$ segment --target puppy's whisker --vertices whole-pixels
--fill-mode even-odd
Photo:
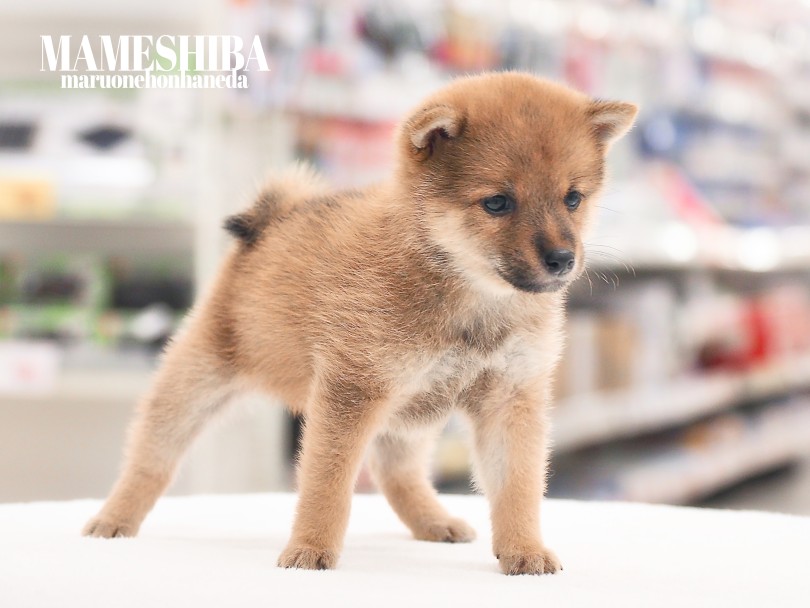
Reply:
[[[594,246],[589,246],[588,257],[592,259],[602,259],[608,262],[614,262],[624,267],[625,271],[636,277],[636,271],[632,264],[626,261],[620,257],[610,252],[595,250],[591,248]]]
[[[591,252],[589,256],[594,259],[599,259],[604,260],[608,262],[614,262],[624,267],[627,272],[631,272],[631,265],[626,262],[621,258],[617,256],[610,254],[606,252]]]
[[[584,268],[584,273],[588,281],[590,289],[590,295],[593,296],[593,284],[587,268]]]
[[[595,247],[606,248],[611,249],[620,253],[624,253],[624,251],[616,247],[610,245],[597,243],[585,242],[583,244],[588,247]]]
[[[623,215],[625,214],[625,212],[617,210],[600,205],[595,205],[595,207],[600,209],[618,214]]]

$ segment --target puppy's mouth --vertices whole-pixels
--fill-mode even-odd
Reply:
[[[551,293],[559,291],[568,285],[568,281],[550,277],[542,279],[524,269],[519,268],[515,268],[504,270],[496,268],[497,275],[504,280],[520,291],[537,294],[542,293]]]

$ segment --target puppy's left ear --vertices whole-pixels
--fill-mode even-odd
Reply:
[[[623,102],[594,100],[587,111],[595,134],[599,141],[608,147],[628,132],[632,126],[639,109],[635,104]]]
[[[405,126],[408,139],[417,152],[426,152],[428,157],[432,156],[438,144],[443,140],[452,140],[460,135],[463,127],[463,117],[459,111],[449,105],[437,105],[419,111],[408,120]]]

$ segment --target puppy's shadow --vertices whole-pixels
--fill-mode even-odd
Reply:
[[[446,549],[451,551],[457,546],[450,543],[439,543],[417,540],[406,533],[388,533],[363,536],[356,536],[349,542],[344,550],[347,566],[351,567],[352,558],[357,558],[364,562],[385,564],[386,559],[390,557],[391,568],[403,569],[413,574],[418,574],[423,570],[426,576],[434,576],[437,566],[446,572],[451,570],[463,573],[490,574],[498,577],[502,576],[497,563],[488,551],[484,552],[481,560],[446,561],[442,555]],[[432,553],[431,548],[439,549]],[[459,544],[459,549],[466,544]]]
[[[197,546],[203,546],[244,551],[280,551],[286,546],[287,538],[280,535],[266,536],[236,536],[188,537],[179,535],[163,536],[154,535],[150,539],[164,542]]]
[[[416,575],[422,570],[427,574],[433,573],[439,564],[444,571],[455,570],[462,572],[501,576],[496,562],[491,562],[485,558],[480,561],[444,561],[438,553],[432,557],[429,550],[419,554],[413,550],[421,545],[429,549],[431,546],[442,547],[441,544],[415,540],[407,534],[389,533],[357,536],[348,542],[343,552],[345,565],[337,570],[354,570],[352,563],[356,557],[360,562],[384,564],[388,558],[392,569],[405,570]],[[282,551],[286,545],[288,538],[282,535],[256,536],[214,536],[208,537],[173,535],[162,536],[157,534],[150,536],[150,540],[192,547],[201,547],[236,550],[240,552],[270,554],[276,555]]]

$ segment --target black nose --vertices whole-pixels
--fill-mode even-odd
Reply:
[[[575,262],[575,255],[572,251],[565,249],[555,249],[546,253],[543,259],[545,266],[552,275],[563,276],[567,274],[573,269]]]

